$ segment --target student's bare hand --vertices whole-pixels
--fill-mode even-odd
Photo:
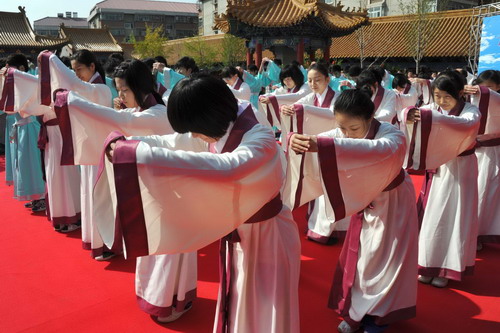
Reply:
[[[113,160],[114,150],[116,146],[116,141],[112,142],[111,142],[106,149],[106,156],[108,160],[108,161],[112,162]]]
[[[345,80],[343,81],[341,81],[339,85],[339,87],[346,86],[350,88],[353,88],[352,84],[349,81]]]
[[[300,154],[307,152],[317,152],[318,150],[317,145],[317,141],[316,136],[312,136],[299,134],[295,134],[291,136],[290,141],[290,149],[294,151],[295,153]]]
[[[293,116],[295,114],[295,110],[293,105],[284,105],[279,109],[281,109],[281,113],[288,116]]]
[[[413,123],[419,121],[420,121],[420,110],[415,108],[410,110],[407,115],[407,123]]]
[[[464,88],[464,93],[470,95],[479,95],[480,91],[480,89],[478,85],[465,85]]]
[[[116,110],[120,110],[121,108],[121,99],[118,97],[117,97],[113,99],[113,103],[115,111]]]
[[[260,96],[259,98],[259,102],[265,104],[269,104],[270,102],[270,98],[266,96]]]
[[[155,62],[153,65],[153,72],[158,72],[158,71],[162,73],[163,73],[164,69],[165,69],[165,65],[164,64],[159,62]]]
[[[3,67],[0,71],[0,76],[7,76],[8,71],[8,67]]]

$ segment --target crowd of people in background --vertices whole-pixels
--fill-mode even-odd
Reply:
[[[137,257],[136,292],[139,307],[163,324],[177,320],[196,304],[197,272],[197,249],[221,239],[221,280],[214,332],[299,332],[300,235],[291,211],[307,204],[308,240],[326,245],[344,241],[327,304],[344,318],[338,327],[339,332],[381,332],[394,322],[416,316],[417,281],[440,288],[473,274],[476,253],[484,243],[500,241],[500,71],[490,70],[474,75],[466,68],[434,71],[425,66],[389,72],[383,64],[365,67],[318,60],[306,66],[295,61],[285,65],[278,59],[264,58],[261,64],[199,68],[193,58],[183,57],[171,66],[163,56],[143,59],[126,59],[119,53],[100,60],[89,50],[82,50],[67,58],[44,51],[34,60],[17,53],[0,60],[0,110],[7,113],[5,131],[6,183],[13,186],[13,196],[33,212],[45,212],[55,232],[66,233],[81,229],[83,249],[90,250],[92,259],[103,261],[118,256]],[[411,174],[426,177],[417,206]]]

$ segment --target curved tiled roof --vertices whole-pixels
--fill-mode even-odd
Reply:
[[[472,9],[463,9],[429,14],[429,23],[433,33],[425,48],[424,57],[459,57],[468,56],[472,18]],[[369,24],[363,27],[365,39],[364,56],[368,58],[383,57],[412,57],[414,48],[410,47],[410,29],[415,29],[415,21],[408,16],[401,15],[397,16],[389,16],[370,19]],[[330,54],[333,58],[360,58],[359,32],[353,32],[348,35],[332,38]]]
[[[67,44],[69,39],[54,38],[38,35],[34,33],[27,19],[23,10],[21,8],[21,12],[17,13],[13,12],[0,12],[0,47],[17,47],[21,48],[24,47],[40,49],[49,48],[58,48]]]
[[[287,27],[297,25],[310,18],[315,18],[319,19],[326,29],[334,31],[346,31],[354,29],[367,21],[367,16],[366,11],[358,11],[344,12],[342,5],[333,6],[314,0],[228,0],[227,12],[219,16],[216,20],[216,28],[229,33],[229,19],[232,18],[252,26],[273,28],[280,27]]]
[[[86,49],[93,52],[124,52],[107,29],[98,29],[76,28],[69,28],[62,25],[60,31],[63,36],[69,38],[74,50]]]

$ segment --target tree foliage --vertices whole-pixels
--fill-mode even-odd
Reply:
[[[209,66],[216,62],[217,54],[217,50],[206,42],[203,38],[199,36],[194,36],[196,37],[189,38],[184,45],[183,50],[184,55],[191,57],[195,60],[197,65],[200,67],[204,67]]]
[[[222,47],[220,57],[221,55],[221,61],[227,66],[236,66],[240,62],[246,58],[246,51],[245,40],[230,34],[225,34],[222,41]]]
[[[143,41],[136,41],[133,35],[131,37],[131,41],[134,45],[134,53],[140,58],[146,58],[155,57],[159,55],[167,56],[166,51],[164,45],[168,38],[164,36],[163,30],[163,26],[161,25],[153,29],[151,26],[146,25],[146,33],[145,37]]]

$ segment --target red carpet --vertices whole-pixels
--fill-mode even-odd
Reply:
[[[167,325],[156,324],[144,313],[137,308],[134,290],[134,278],[135,262],[116,258],[109,262],[97,262],[91,259],[88,252],[81,249],[80,232],[65,235],[54,232],[44,216],[31,214],[22,204],[11,198],[12,190],[4,185],[3,158],[0,158],[0,242],[1,246],[0,267],[0,332],[167,332],[211,332],[215,311],[218,277],[217,245],[213,244],[199,251],[199,274],[198,297],[192,310],[175,323]],[[420,284],[416,319],[392,326],[387,332],[500,332],[500,246],[486,246],[478,255],[475,275],[460,283],[451,282],[448,288],[440,289]],[[301,319],[301,332],[334,332],[339,320],[335,313],[326,307],[329,288],[341,245],[323,246],[304,240],[302,244],[303,261],[300,285]],[[305,229],[304,210],[295,212],[301,231]]]

